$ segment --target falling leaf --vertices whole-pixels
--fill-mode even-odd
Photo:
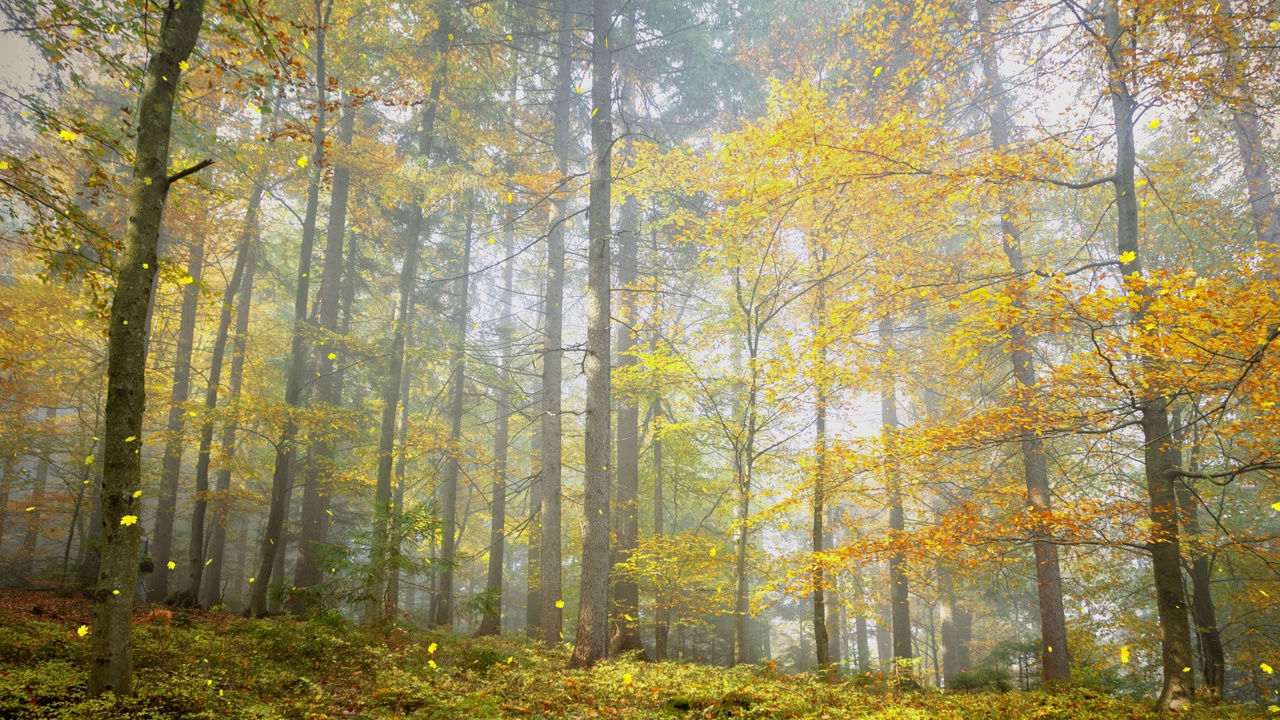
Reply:
[[[68,130],[63,130],[58,133],[58,137],[63,140],[70,142],[73,142],[77,140],[78,136],[76,133]]]
[[[1130,657],[1129,645],[1124,645],[1121,649],[1120,658],[1122,664],[1128,664]]]
[[[121,518],[120,523],[123,526],[131,526],[137,523],[138,519],[136,515],[126,515]]]
[[[130,436],[125,439],[126,443],[135,441],[136,440],[136,436]],[[147,267],[144,263],[144,268]]]
[[[305,157],[299,157],[296,162],[299,168],[303,168],[307,167],[308,163],[308,159]]]
[[[117,589],[116,589],[112,591],[113,595],[120,595],[120,591]]]
[[[434,669],[438,667],[437,666],[434,660],[429,660],[428,663],[430,667]]]
[[[1280,502],[1276,502],[1271,505],[1272,510],[1280,511]]]
[[[329,353],[326,357],[330,360],[335,360],[337,357],[336,353]]]
[[[137,498],[141,497],[142,493],[141,489],[136,491],[134,492],[132,497],[136,499]]]
[[[436,643],[435,644],[434,642],[429,645],[428,650],[429,653],[434,653],[438,647]]]
[[[1153,119],[1149,124],[1149,128],[1154,129],[1158,128],[1160,124],[1160,119]]]
[[[1260,668],[1267,674],[1273,674],[1273,668],[1268,664],[1264,662],[1260,664]]]
[[[1127,251],[1120,254],[1119,257],[1119,261],[1122,263],[1129,263],[1133,262],[1136,258],[1136,252],[1132,251]]]
[[[152,184],[152,179],[149,177],[144,177],[142,178],[144,185],[149,186]]]
[[[556,608],[560,608],[560,609],[564,608],[564,601],[562,600],[557,600],[555,604]]]
[[[883,71],[883,67],[881,66],[877,66],[874,71],[873,73],[873,77],[878,77],[881,73]]]
[[[629,673],[623,673],[623,681],[624,685],[631,685],[633,682],[633,676]]]
[[[84,465],[92,465],[95,459],[95,456],[91,454],[86,457],[84,461]]]
[[[713,547],[712,549],[711,547],[709,554],[711,557],[715,557],[717,553],[717,549]]]
[[[6,170],[10,168],[10,166],[8,162],[0,161],[0,170]]]
[[[78,628],[77,633],[80,637],[84,637],[88,635],[90,631],[89,627],[86,625],[82,625]]]
[[[176,563],[173,561],[169,561],[167,564],[167,569],[172,570],[176,569]]]
[[[29,507],[25,508],[25,512],[30,512],[35,510],[37,508],[34,506]]]

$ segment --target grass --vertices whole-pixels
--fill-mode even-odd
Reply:
[[[623,659],[582,671],[566,671],[567,652],[539,648],[519,637],[474,638],[414,629],[370,630],[328,615],[304,621],[290,618],[251,620],[224,614],[182,613],[139,620],[135,626],[136,697],[89,699],[85,692],[88,641],[75,632],[87,614],[81,606],[39,613],[0,611],[0,718],[114,719],[119,718],[297,719],[352,718],[452,719],[519,718],[811,718],[885,720],[1054,718],[1154,719],[1150,701],[1137,701],[1079,688],[1040,692],[942,694],[931,690],[900,693],[869,676],[830,681],[811,675],[784,675],[762,667],[723,668],[674,663],[650,664]],[[1182,718],[1258,718],[1256,709],[1203,706]]]

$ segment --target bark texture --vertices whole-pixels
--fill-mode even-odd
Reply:
[[[162,215],[169,188],[168,166],[172,119],[181,66],[195,46],[203,20],[204,0],[188,0],[164,7],[160,33],[149,61],[139,105],[135,158],[128,202],[128,215],[108,331],[107,403],[105,409],[101,560],[95,589],[88,686],[91,697],[110,691],[125,696],[133,692],[131,624],[139,552],[141,500],[133,494],[141,487],[140,450],[145,399],[145,374],[144,335],[153,279],[157,271],[156,248]]]
[[[586,668],[606,657],[608,646],[609,535],[611,414],[610,337],[610,249],[611,241],[612,55],[609,43],[613,20],[611,0],[593,0],[591,156],[589,211],[588,284],[586,296],[587,341],[584,362],[586,389],[584,466],[584,524],[578,621],[570,667]]]

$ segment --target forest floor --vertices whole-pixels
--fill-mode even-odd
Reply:
[[[870,677],[830,680],[807,674],[783,674],[764,667],[723,668],[689,664],[612,661],[585,671],[566,671],[566,652],[540,649],[520,637],[476,638],[408,628],[376,631],[350,625],[337,616],[248,620],[231,614],[143,609],[135,619],[136,697],[88,699],[85,688],[89,641],[77,631],[90,622],[90,605],[82,599],[59,598],[50,592],[0,591],[0,718],[60,718],[80,720],[208,718],[212,719],[451,718],[785,718],[876,719],[1155,718],[1150,701],[1126,700],[1088,689],[1029,692],[944,694],[931,690],[899,693]],[[1257,708],[1199,707],[1182,718],[1258,718]]]

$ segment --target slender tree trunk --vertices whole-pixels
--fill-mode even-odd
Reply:
[[[759,328],[753,326],[755,313],[745,311],[744,318],[747,325],[747,339],[749,354],[749,386],[746,399],[745,417],[745,437],[740,440],[735,448],[734,471],[738,491],[736,556],[735,561],[735,587],[733,637],[730,665],[753,662],[749,637],[749,582],[747,560],[749,537],[750,499],[753,491],[755,448],[759,383],[757,360],[758,356]],[[735,409],[735,418],[741,414]]]
[[[345,163],[337,163],[333,170],[323,272],[319,294],[319,329],[323,339],[316,346],[318,412],[327,412],[341,405],[341,377],[334,369],[343,340],[337,335],[343,270],[343,250],[351,171]],[[311,475],[303,490],[298,553],[293,582],[295,591],[308,589],[321,583],[322,574],[317,562],[317,553],[326,541],[328,525],[328,478],[332,475],[334,463],[333,439],[323,431],[317,434],[313,444]],[[347,108],[339,124],[339,144],[349,149],[354,135],[355,109]],[[288,605],[290,612],[299,613],[305,609],[305,599],[296,591]]]
[[[892,651],[895,664],[894,672],[905,682],[911,682],[913,653],[911,631],[911,617],[909,599],[909,580],[904,552],[895,550],[889,560],[890,596],[892,615]],[[895,542],[905,542],[905,515],[903,506],[900,475],[894,465],[894,435],[900,426],[897,411],[896,380],[891,369],[887,367],[883,370],[881,397],[882,411],[882,425],[886,443],[888,496],[890,534]],[[879,322],[879,336],[881,347],[887,358],[892,353],[894,328],[893,316],[887,314]]]
[[[404,239],[404,259],[398,286],[399,296],[390,352],[389,371],[384,381],[375,499],[375,526],[371,561],[379,573],[389,545],[391,488],[397,412],[401,389],[410,298],[416,287],[423,226],[422,196],[416,193],[410,208],[410,216]],[[442,16],[432,44],[439,49],[428,97],[422,112],[418,137],[418,156],[429,163],[435,138],[434,129],[440,95],[447,75],[449,20]],[[374,622],[386,619],[388,610],[383,601],[381,608],[375,600],[366,610],[367,619]],[[385,597],[386,586],[374,589],[373,598]]]
[[[15,454],[7,445],[3,450],[4,454],[0,471],[0,548],[2,548],[8,515],[7,511],[14,474]]]
[[[31,584],[36,576],[35,563],[40,528],[42,523],[49,466],[49,456],[54,451],[48,440],[54,430],[53,425],[57,415],[57,408],[47,407],[45,411],[45,429],[46,437],[39,443],[35,476],[26,501],[27,507],[33,508],[24,512],[25,530],[18,558],[19,562],[17,575],[23,584]]]
[[[828,400],[825,378],[821,376],[826,372],[826,348],[824,344],[818,348],[816,368],[815,439],[815,458],[813,478],[812,521],[813,581],[813,616],[816,664],[825,670],[831,663],[829,643],[830,639],[826,623],[825,580],[821,556],[825,548],[824,530],[826,465],[827,453],[827,408]],[[815,335],[821,337],[826,314],[825,288],[819,285],[814,313]]]
[[[187,559],[187,583],[184,589],[174,595],[171,602],[184,608],[198,605],[205,566],[205,523],[213,431],[213,420],[209,415],[216,409],[220,387],[223,358],[233,317],[233,302],[243,278],[251,250],[247,237],[240,244],[232,277],[224,292],[216,337],[212,351],[205,400],[206,417],[202,423],[196,473],[195,494]],[[260,191],[255,191],[260,203]]]
[[[310,162],[311,171],[305,214],[303,222],[295,296],[290,362],[286,381],[285,406],[296,409],[301,403],[304,371],[308,360],[306,337],[311,268],[324,156],[326,103],[325,39],[328,11],[332,6],[332,0],[323,8],[324,0],[315,0],[314,9],[316,20],[316,121],[312,131],[313,147]],[[267,594],[276,566],[276,554],[281,550],[295,463],[297,426],[291,415],[286,417],[280,439],[277,443],[268,516],[257,577],[251,588],[249,606],[245,614],[255,617],[263,617],[268,613]]]
[[[133,694],[131,619],[138,566],[141,502],[135,495],[141,484],[140,450],[145,399],[145,374],[144,335],[153,277],[157,271],[156,248],[161,218],[169,186],[168,165],[172,118],[181,66],[194,48],[203,19],[204,0],[191,0],[164,6],[159,37],[149,61],[138,108],[136,148],[126,224],[108,330],[107,398],[105,414],[101,561],[95,590],[88,690],[91,697],[110,691],[124,697]]]
[[[1274,216],[1274,191],[1264,147],[1262,127],[1265,122],[1249,82],[1243,74],[1239,43],[1233,23],[1233,10],[1230,0],[1213,4],[1214,12],[1222,16],[1228,25],[1222,41],[1225,88],[1232,117],[1232,128],[1239,150],[1255,233],[1260,241],[1274,245],[1280,244],[1280,224]]]
[[[1162,710],[1181,710],[1190,706],[1194,698],[1194,674],[1184,670],[1193,664],[1189,615],[1182,582],[1176,494],[1168,448],[1171,438],[1168,415],[1168,401],[1159,388],[1152,388],[1136,404],[1144,435],[1144,466],[1152,527],[1149,542],[1160,623],[1164,678],[1158,705]],[[1104,37],[1108,62],[1108,85],[1116,128],[1117,160],[1114,180],[1117,215],[1117,249],[1122,277],[1142,279],[1144,273],[1138,240],[1139,228],[1135,181],[1136,156],[1134,129],[1137,102],[1130,92],[1129,73],[1125,66],[1135,40],[1120,16],[1117,0],[1105,0],[1103,8]],[[1132,323],[1142,323],[1151,296],[1151,286],[1144,284],[1139,291],[1144,300],[1132,313]],[[1159,361],[1145,356],[1141,361],[1145,372],[1156,374]]]
[[[494,612],[486,613],[482,619],[478,635],[497,635],[501,630],[501,614],[503,591],[509,427],[509,418],[512,412],[510,393],[510,370],[513,336],[512,307],[515,236],[514,228],[515,218],[514,203],[507,202],[504,220],[503,254],[506,259],[503,269],[501,303],[501,318],[498,328],[500,351],[499,385],[495,394],[494,478],[491,498],[491,526],[488,569],[486,591],[493,600]]]
[[[1046,521],[1032,525],[1032,536],[1035,558],[1042,645],[1042,672],[1044,682],[1067,681],[1070,677],[1070,665],[1058,548],[1048,519],[1051,512],[1051,492],[1044,444],[1036,427],[1021,428],[1020,444],[1028,503],[1033,514]],[[1038,379],[1034,365],[1034,342],[1020,322],[1010,327],[1009,354],[1018,386],[1015,396],[1024,417],[1035,417]],[[999,73],[995,42],[992,37],[987,43],[983,59],[984,81],[989,94],[988,113],[991,119],[992,146],[998,152],[1009,145],[1008,113],[1005,93]],[[1027,314],[1024,279],[1027,275],[1021,242],[1021,233],[1014,219],[1014,210],[1002,196],[1000,204],[1000,227],[1003,249],[1015,278],[1012,282],[1013,306],[1020,317]],[[979,19],[990,33],[991,0],[979,0]]]
[[[553,646],[563,641],[562,533],[561,529],[562,479],[562,328],[565,260],[564,242],[568,213],[568,166],[572,71],[573,16],[570,12],[570,0],[557,0],[557,21],[556,83],[554,93],[553,155],[560,180],[552,202],[548,242],[547,281],[545,307],[545,332],[542,373],[543,387],[542,448],[540,483],[541,501],[539,543],[539,634],[544,645]]]
[[[870,661],[870,656],[867,620],[864,616],[859,615],[855,620],[856,636],[857,667],[859,672],[864,673],[869,673],[871,668]]]
[[[662,412],[662,398],[656,395],[652,402],[653,432],[652,437],[654,500],[654,537],[663,537],[665,529],[664,505],[663,448],[662,434],[665,417]],[[655,615],[655,661],[662,662],[668,660],[669,621],[668,598],[661,590],[656,598],[657,608]]]
[[[204,241],[202,237],[193,244],[186,272],[191,280],[184,288],[176,351],[164,453],[160,484],[161,487],[152,544],[152,558],[155,566],[148,598],[153,602],[161,602],[169,597],[169,564],[171,560],[179,479],[185,443],[185,432],[187,412],[184,406],[189,398],[192,353],[204,256]]]
[[[451,626],[455,609],[453,595],[457,527],[456,516],[459,472],[461,464],[461,441],[465,383],[465,354],[469,309],[469,272],[473,224],[473,212],[469,199],[466,232],[454,291],[457,304],[455,319],[454,343],[450,384],[450,443],[442,479],[442,524],[441,557],[443,564],[437,596],[438,602],[433,623],[438,626]]]
[[[1189,576],[1192,583],[1191,607],[1195,630],[1201,651],[1201,665],[1205,691],[1211,696],[1221,698],[1225,687],[1225,655],[1211,592],[1212,560],[1202,537],[1198,516],[1200,498],[1192,478],[1182,476],[1177,482],[1177,494],[1180,511],[1182,532],[1188,543]],[[1185,456],[1190,455],[1189,471],[1197,473],[1196,450],[1186,451],[1185,432],[1179,413],[1173,415],[1173,442],[1170,448],[1171,460],[1175,467],[1182,467]]]
[[[617,412],[617,545],[614,563],[628,563],[638,543],[639,535],[638,515],[639,495],[639,409],[634,398],[619,397]],[[623,202],[619,219],[618,242],[618,285],[621,289],[617,330],[617,348],[619,368],[625,371],[638,363],[632,349],[636,346],[636,293],[629,289],[636,281],[638,274],[638,206],[634,197],[627,196]],[[615,628],[610,643],[610,652],[614,654],[638,651],[644,654],[644,647],[640,639],[638,622],[639,606],[639,586],[634,578],[618,577],[614,583],[613,611]]]
[[[541,494],[541,480],[542,476],[541,459],[543,452],[542,422],[540,417],[533,429],[530,452],[531,471],[527,496],[528,508],[526,579],[525,633],[530,640],[537,640],[540,636],[540,622],[542,607],[539,590],[541,530],[540,516],[542,503]],[[535,402],[540,408],[543,402],[540,397]]]
[[[584,524],[578,621],[570,667],[586,668],[607,657],[608,639],[609,532],[611,413],[610,338],[610,279],[612,114],[612,51],[609,45],[613,19],[610,0],[593,0],[591,156],[589,212],[588,284],[586,305],[587,339],[584,363],[587,390],[584,453]]]
[[[206,610],[222,603],[222,574],[230,509],[230,496],[232,480],[232,463],[236,448],[237,421],[233,418],[224,426],[220,440],[221,464],[217,478],[209,534],[209,543],[204,564],[206,577],[202,581],[201,604]],[[232,359],[228,382],[228,405],[233,408],[240,398],[256,263],[256,245],[259,236],[258,211],[264,191],[260,184],[256,184],[246,214],[246,232],[244,242],[246,248],[245,267],[236,302],[235,332],[232,347]]]
[[[408,439],[410,415],[409,407],[412,373],[407,369],[403,372],[400,396],[400,416],[398,428],[397,453],[394,471],[394,493],[392,513],[397,528],[404,509],[404,485],[407,468]],[[388,569],[388,587],[386,593],[389,607],[398,607],[400,595],[400,560],[401,556],[400,535],[397,531],[390,544],[391,560]],[[416,298],[411,295],[406,321],[408,329],[406,336],[406,356],[414,341],[412,333],[416,308]]]

